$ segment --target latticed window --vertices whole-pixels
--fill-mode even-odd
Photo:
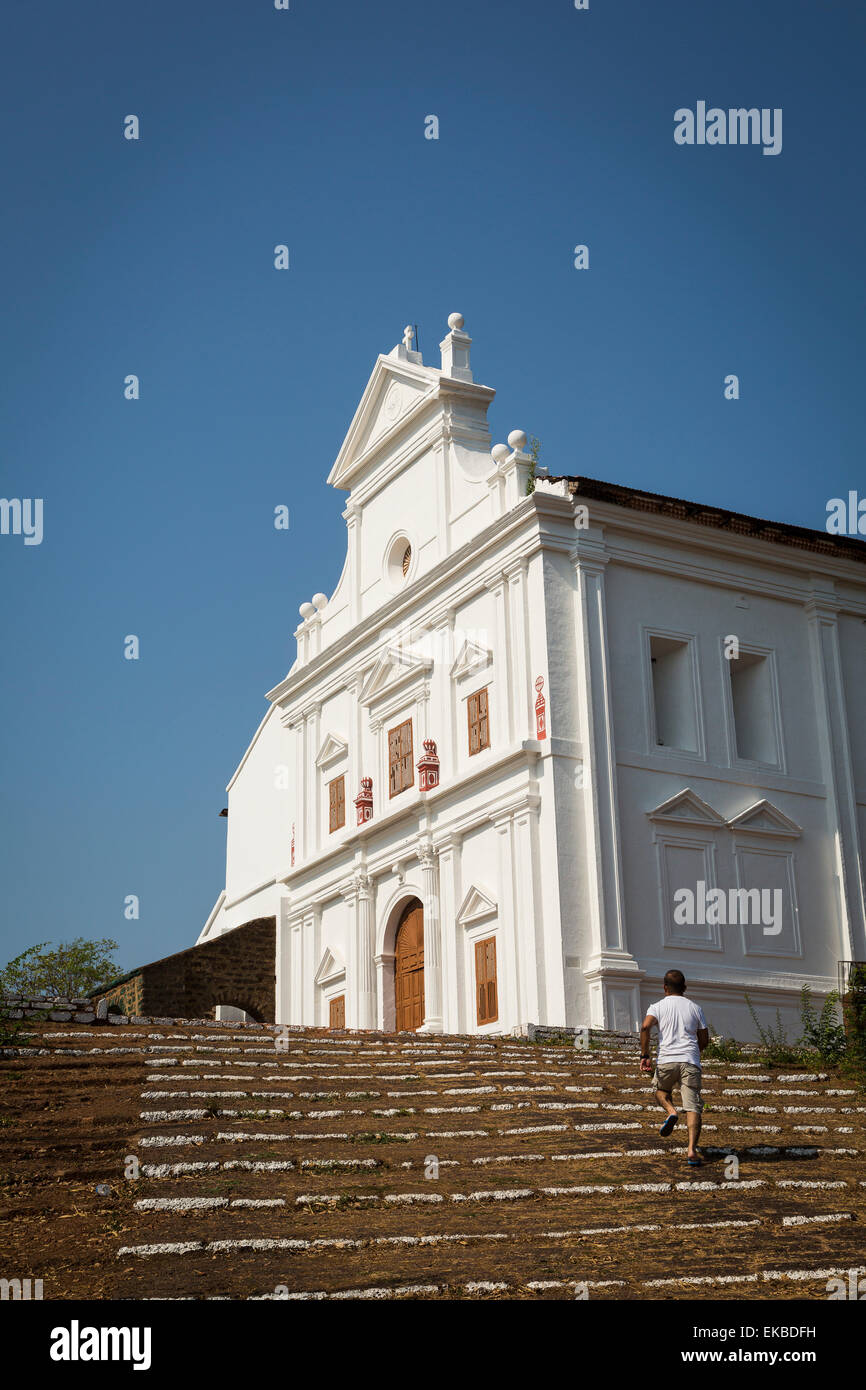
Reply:
[[[408,720],[388,731],[389,771],[389,795],[393,797],[414,783],[413,754],[412,721]]]
[[[404,577],[407,575],[410,566],[412,553],[411,544],[407,544],[402,559],[402,573]]]
[[[329,833],[345,826],[345,777],[341,776],[328,783],[329,799]]]
[[[477,1021],[479,1025],[490,1023],[498,1019],[498,1001],[496,959],[496,940],[494,936],[475,943],[475,966],[477,1013]]]
[[[469,740],[469,755],[474,754],[490,746],[489,725],[489,708],[488,689],[485,688],[469,696],[467,701]]]

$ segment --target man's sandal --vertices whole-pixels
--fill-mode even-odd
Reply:
[[[659,1131],[661,1137],[668,1137],[672,1132],[678,1121],[678,1113],[669,1114]]]

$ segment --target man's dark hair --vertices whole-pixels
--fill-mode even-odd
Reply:
[[[686,981],[682,972],[675,969],[671,969],[666,972],[663,981],[663,985],[678,994],[683,994],[686,987]]]

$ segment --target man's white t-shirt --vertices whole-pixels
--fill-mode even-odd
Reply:
[[[697,1030],[707,1027],[703,1012],[700,1007],[682,995],[665,995],[661,1000],[649,1007],[647,1014],[655,1017],[658,1023],[660,1041],[657,1061],[659,1065],[670,1062],[687,1062],[700,1066],[700,1051],[697,1040]]]

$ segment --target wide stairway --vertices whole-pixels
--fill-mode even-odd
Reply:
[[[156,1021],[124,1025],[34,1024],[2,1058],[0,1201],[5,1262],[15,1275],[44,1278],[44,1298],[533,1299],[828,1298],[828,1280],[863,1275],[865,1094],[837,1076],[791,1068],[767,1071],[757,1061],[705,1064],[704,1167],[686,1167],[684,1123],[665,1141],[657,1134],[662,1117],[637,1066],[637,1040],[594,1034],[587,1050],[502,1038],[361,1034]]]

